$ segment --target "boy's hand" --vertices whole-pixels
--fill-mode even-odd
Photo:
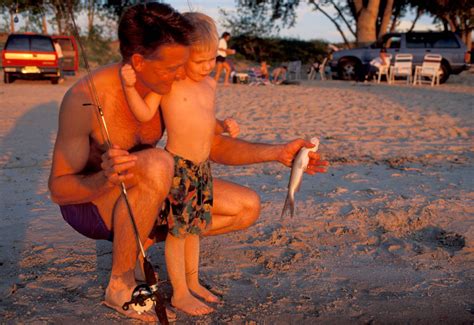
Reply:
[[[227,132],[232,138],[236,138],[239,134],[240,132],[240,128],[237,122],[232,118],[228,118],[223,121],[224,127],[224,132]]]
[[[121,76],[125,86],[128,87],[134,87],[134,86],[136,82],[136,76],[135,72],[130,64],[124,64],[120,70]]]

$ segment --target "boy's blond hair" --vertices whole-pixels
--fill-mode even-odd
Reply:
[[[212,18],[202,13],[196,12],[187,12],[183,14],[186,19],[192,26],[194,30],[193,31],[190,36],[191,47],[193,50],[204,51],[216,49],[217,50],[219,39],[215,22]]]

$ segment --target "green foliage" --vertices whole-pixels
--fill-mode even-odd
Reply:
[[[120,61],[121,57],[119,51],[111,47],[111,41],[107,39],[102,38],[99,30],[93,29],[95,31],[86,37],[81,37],[81,40],[85,49],[89,63],[93,67],[94,67]],[[81,52],[80,59],[80,64],[81,68],[84,68],[84,64]]]
[[[238,54],[237,59],[242,58],[248,60],[260,62],[264,60],[272,65],[283,62],[300,60],[304,63],[311,62],[318,58],[319,60],[327,54],[327,43],[321,40],[304,41],[302,40],[282,38],[261,38],[252,36],[242,35],[231,38],[230,47],[236,50]]]

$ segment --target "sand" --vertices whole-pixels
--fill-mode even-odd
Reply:
[[[219,118],[233,116],[241,125],[241,136],[247,140],[277,143],[300,137],[320,136],[320,150],[332,165],[327,173],[305,178],[297,198],[296,217],[280,219],[290,170],[274,162],[243,167],[213,166],[214,175],[255,189],[262,197],[262,213],[255,225],[242,232],[202,239],[201,279],[224,297],[225,304],[211,315],[193,318],[178,312],[178,324],[383,324],[387,323],[470,324],[474,321],[474,74],[465,72],[439,87],[356,83],[336,81],[303,82],[300,86],[256,86],[236,85],[218,88],[217,105]],[[50,202],[47,183],[61,97],[76,78],[70,76],[64,84],[51,85],[46,81],[17,81],[11,85],[0,84],[0,187],[1,207],[0,232],[0,323],[73,324],[82,322],[104,324],[134,322],[101,305],[110,270],[111,244],[83,238],[63,221],[57,206]],[[151,259],[162,279],[166,279],[162,244],[152,249]],[[168,298],[172,291],[166,280],[163,286]]]

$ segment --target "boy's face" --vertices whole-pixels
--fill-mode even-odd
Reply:
[[[170,92],[173,82],[185,78],[184,67],[189,57],[189,48],[185,46],[173,44],[174,45],[162,45],[152,56],[145,58],[139,54],[135,59],[138,61],[134,63],[134,67],[137,74],[137,78],[147,87],[156,93],[164,95]],[[132,56],[132,62],[134,59]]]
[[[215,59],[216,61],[217,46],[208,50],[195,49],[191,48],[190,55],[188,60],[185,66],[186,75],[192,80],[197,82],[201,81],[207,77],[213,70],[216,64]]]

